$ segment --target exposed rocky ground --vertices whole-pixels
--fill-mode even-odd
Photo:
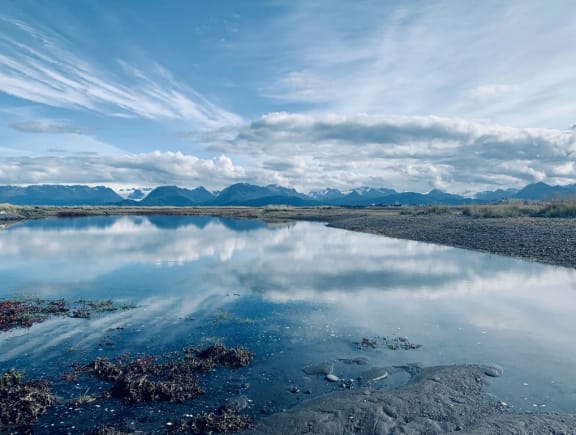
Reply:
[[[443,434],[455,433],[463,434],[576,434],[576,416],[551,414],[512,414],[507,412],[506,404],[487,397],[482,391],[486,376],[499,376],[499,370],[491,367],[472,365],[461,365],[425,368],[405,367],[412,375],[411,381],[405,386],[391,390],[368,388],[338,392],[305,402],[289,411],[271,416],[263,420],[253,429],[244,433],[322,434]]]
[[[438,216],[385,215],[367,214],[368,215],[331,220],[329,226],[350,230],[384,235],[390,237],[427,242],[515,257],[523,258],[528,260],[574,268],[576,267],[576,219],[544,218],[472,218],[464,216],[452,216],[448,215]]]

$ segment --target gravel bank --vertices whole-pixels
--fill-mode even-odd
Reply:
[[[389,237],[427,242],[509,256],[566,267],[576,268],[576,219],[528,218],[472,218],[461,216],[440,216],[368,215],[330,221],[328,226],[355,231],[385,235]]]

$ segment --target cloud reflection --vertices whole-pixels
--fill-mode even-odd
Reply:
[[[51,220],[13,227],[0,234],[0,272],[13,277],[21,285],[28,283],[41,288],[41,283],[57,282],[61,284],[69,282],[87,282],[130,266],[141,265],[160,267],[176,267],[207,259],[223,262],[230,260],[238,251],[244,251],[248,243],[259,245],[270,243],[281,243],[288,233],[280,227],[269,228],[261,225],[241,231],[230,222],[225,220],[190,217],[186,219],[176,218],[172,220],[172,226],[158,217],[122,217],[118,218],[98,218],[63,220]],[[17,285],[11,289],[4,284],[3,293],[19,289]]]
[[[351,335],[402,333],[426,345],[416,354],[395,354],[387,364],[419,360],[429,364],[464,362],[497,362],[520,371],[503,382],[518,382],[519,377],[535,377],[547,383],[546,372],[552,369],[558,382],[576,382],[572,374],[576,365],[576,271],[458,249],[327,228],[321,224],[300,222],[286,227],[244,222],[240,226],[220,219],[123,217],[44,221],[16,226],[0,233],[0,269],[2,297],[28,291],[43,297],[105,297],[137,303],[140,308],[79,322],[74,319],[57,319],[0,336],[0,361],[11,361],[24,355],[40,355],[44,358],[58,358],[66,345],[93,350],[107,330],[128,324],[125,349],[141,349],[191,338],[192,326],[182,318],[200,316],[194,326],[206,321],[205,315],[258,301],[259,306],[244,309],[262,310],[267,322],[253,325],[261,331],[273,328],[298,343],[325,342],[332,332],[350,345]],[[280,328],[277,307],[285,307],[283,321],[302,327]]]

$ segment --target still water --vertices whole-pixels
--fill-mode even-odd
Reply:
[[[156,412],[176,418],[183,413],[216,407],[232,393],[249,399],[246,412],[256,417],[283,410],[316,395],[343,388],[339,384],[302,372],[305,365],[332,362],[335,375],[354,379],[369,368],[417,363],[428,366],[461,363],[491,363],[504,368],[504,376],[492,381],[487,391],[519,411],[576,412],[576,271],[458,249],[327,228],[321,224],[301,222],[275,226],[256,221],[192,217],[98,217],[32,221],[0,231],[0,299],[21,296],[68,299],[106,299],[138,305],[136,309],[97,316],[90,319],[55,318],[29,328],[0,333],[0,370],[23,368],[29,377],[44,376],[52,381],[62,403],[40,420],[41,427],[68,432],[81,431],[82,422],[114,423],[121,419],[125,426],[145,428],[141,414]],[[66,400],[101,386],[80,384],[65,388],[57,376],[74,362],[85,364],[99,356],[113,357],[123,353],[161,354],[190,345],[213,343],[216,339],[228,346],[244,345],[257,354],[252,365],[234,372],[220,371],[205,381],[208,394],[183,405],[165,406],[158,410],[146,406],[130,407],[112,402],[72,412],[65,406]],[[361,348],[355,343],[376,337],[407,337],[409,342],[422,345],[416,350],[391,350],[382,345]],[[369,364],[362,366],[340,363],[338,359],[364,357]],[[401,384],[406,378],[395,376],[381,382],[382,389]]]

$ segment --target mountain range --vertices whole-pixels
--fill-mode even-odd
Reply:
[[[201,186],[194,189],[189,189],[173,186],[160,186],[147,191],[147,195],[140,189],[132,189],[127,198],[120,195],[110,188],[102,186],[92,187],[81,185],[62,185],[0,186],[0,203],[10,203],[16,205],[106,205],[129,206],[198,206],[207,205],[230,206],[254,206],[277,205],[303,206],[326,205],[344,206],[391,205],[455,205],[496,202],[506,199],[511,200],[543,200],[576,199],[576,185],[553,186],[540,182],[534,184],[530,184],[519,190],[511,189],[480,192],[473,197],[466,197],[448,193],[435,189],[425,194],[414,192],[398,192],[392,189],[385,188],[363,187],[345,192],[332,188],[305,194],[298,192],[294,189],[276,185],[260,186],[243,183],[233,184],[218,192],[212,192]]]

